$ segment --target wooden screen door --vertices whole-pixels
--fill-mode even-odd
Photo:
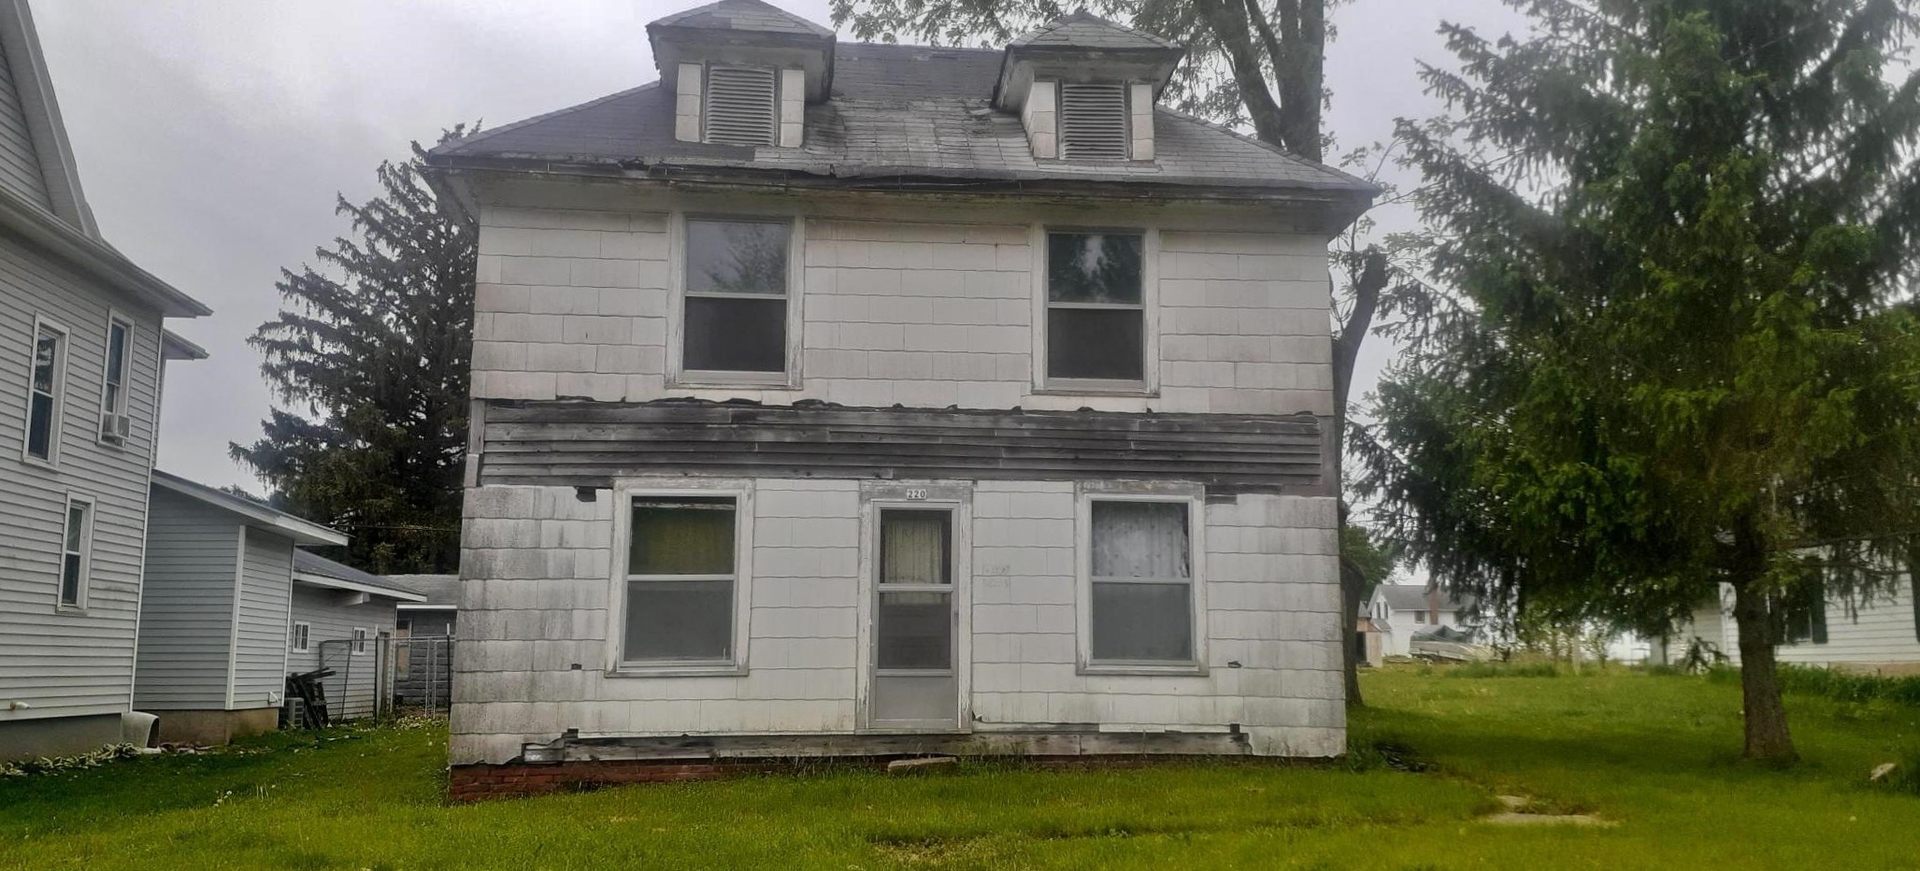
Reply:
[[[954,512],[945,508],[882,508],[878,510],[872,601],[870,728],[950,730],[958,728],[958,683],[956,670]]]

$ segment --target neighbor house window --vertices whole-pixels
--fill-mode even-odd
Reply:
[[[1126,501],[1097,499],[1090,502],[1089,560],[1091,595],[1091,659],[1098,663],[1189,663],[1195,660],[1194,632],[1193,559],[1190,524],[1190,501]]]
[[[351,641],[351,653],[356,654],[365,654],[368,649],[368,629],[355,626],[352,630]]]
[[[1414,622],[1417,624],[1425,624],[1427,621],[1427,612],[1423,610],[1414,611]]]
[[[59,414],[64,381],[65,332],[49,325],[37,324],[28,383],[28,413],[25,453],[29,458],[50,462],[57,459]]]
[[[309,652],[310,633],[311,629],[309,622],[296,622],[292,624],[289,643],[290,650],[294,652]]]
[[[107,338],[102,404],[103,419],[102,436],[112,440],[120,440],[126,436],[110,422],[127,413],[128,401],[126,384],[129,372],[131,348],[131,328],[129,324],[118,319],[110,321]]]
[[[646,496],[633,499],[626,576],[625,620],[621,661],[627,663],[658,664],[685,663],[731,663],[734,653],[737,518],[736,499],[730,496]]]
[[[1809,642],[1816,644],[1825,644],[1828,640],[1828,633],[1824,584],[1816,575],[1789,589],[1778,604],[1784,625],[1784,642],[1790,644]]]
[[[84,608],[89,578],[93,504],[77,497],[69,497],[66,508],[58,600],[61,607],[72,608]]]
[[[1087,232],[1051,232],[1047,234],[1046,291],[1046,378],[1057,387],[1061,381],[1090,381],[1126,386],[1144,383],[1146,336],[1143,266],[1144,235],[1137,233]]]
[[[784,373],[788,367],[789,259],[792,222],[737,220],[688,219],[685,226],[685,285],[682,371],[765,377]]]

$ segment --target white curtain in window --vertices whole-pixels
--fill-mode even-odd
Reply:
[[[1092,505],[1092,575],[1096,577],[1171,578],[1190,578],[1187,504],[1171,502],[1094,501]]]
[[[944,512],[912,511],[887,511],[882,513],[882,583],[909,584],[947,584],[947,562],[948,514]]]

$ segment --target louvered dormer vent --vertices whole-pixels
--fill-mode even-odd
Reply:
[[[1067,160],[1125,160],[1129,158],[1127,88],[1122,83],[1061,83],[1059,95],[1059,138],[1061,156]]]
[[[774,70],[768,68],[716,67],[708,68],[704,106],[706,142],[748,146],[774,145],[777,127],[776,82]]]

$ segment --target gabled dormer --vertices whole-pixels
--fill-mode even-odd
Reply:
[[[1079,162],[1148,161],[1154,160],[1154,105],[1186,51],[1179,44],[1104,20],[1082,10],[1058,19],[1011,42],[1006,50],[995,95],[995,107],[1020,114],[1034,157]]]
[[[663,85],[675,94],[675,138],[682,141],[728,145],[798,147],[804,144],[804,104],[824,101],[830,93],[835,40],[833,31],[758,0],[722,0],[649,23],[648,34]]]

